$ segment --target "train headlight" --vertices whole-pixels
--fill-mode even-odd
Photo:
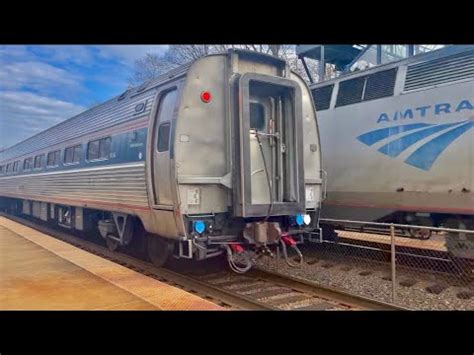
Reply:
[[[205,231],[206,226],[204,221],[200,220],[193,222],[193,228],[196,233],[201,234]]]
[[[304,223],[305,225],[309,225],[311,222],[311,218],[309,214],[305,214],[303,217]]]

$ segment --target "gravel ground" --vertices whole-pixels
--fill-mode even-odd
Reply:
[[[304,263],[301,267],[295,268],[289,267],[283,259],[278,260],[269,258],[258,259],[257,266],[264,269],[289,275],[307,280],[315,281],[322,285],[338,288],[351,293],[372,298],[386,302],[391,302],[392,294],[392,283],[390,279],[390,265],[371,265],[367,263],[348,261],[343,262],[334,260],[315,258],[314,254],[309,256],[305,253],[310,264]],[[467,288],[452,286],[446,288],[438,294],[429,293],[425,288],[439,283],[439,279],[430,274],[424,274],[397,270],[397,304],[411,309],[428,310],[474,310],[474,297],[467,299],[461,299],[456,295],[462,291],[468,291]],[[412,286],[402,286],[399,282],[403,284]]]

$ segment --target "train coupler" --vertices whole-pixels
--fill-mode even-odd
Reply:
[[[303,256],[297,245],[296,241],[289,235],[285,234],[282,234],[280,241],[281,246],[282,248],[282,252],[285,259],[285,262],[291,267],[297,267],[302,265],[303,263]],[[290,261],[290,257],[288,255],[288,249],[286,248],[291,248],[296,252],[298,259],[297,263],[294,263]]]
[[[274,257],[274,254],[267,245],[262,245],[257,247],[255,252],[258,258],[265,256],[268,256],[272,258]]]

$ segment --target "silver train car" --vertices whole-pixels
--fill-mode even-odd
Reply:
[[[253,52],[233,50],[226,53],[206,56],[144,84],[38,134],[0,153],[0,193],[2,207],[72,229],[98,229],[110,248],[127,247],[143,228],[149,257],[156,265],[163,265],[170,256],[200,260],[224,254],[235,271],[244,272],[251,268],[254,255],[271,253],[269,246],[278,245],[294,247],[302,233],[318,227],[318,216],[322,195],[321,153],[314,106],[308,86],[281,59]]]
[[[437,226],[465,229],[474,229],[474,45],[446,46],[435,51],[410,57],[406,59],[343,75],[337,78],[310,85],[317,110],[323,157],[323,165],[328,177],[327,196],[322,209],[323,218],[394,222],[406,224]],[[457,255],[474,258],[474,240],[464,234],[451,235],[447,243],[449,249]],[[414,228],[408,233],[421,238],[430,237],[423,230]]]

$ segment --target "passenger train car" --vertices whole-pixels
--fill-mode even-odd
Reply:
[[[474,229],[474,45],[448,46],[442,49],[360,71],[345,74],[337,78],[314,84],[311,88],[317,110],[323,156],[323,164],[328,176],[327,196],[322,209],[322,217],[368,221],[386,221],[410,224],[443,226],[464,229]],[[457,234],[448,239],[448,248],[457,255],[474,258],[474,240],[464,234]],[[430,237],[414,229],[410,232],[422,237]]]
[[[157,78],[42,132],[0,153],[0,192],[2,207],[71,229],[82,230],[97,228],[111,249],[128,246],[142,226],[146,232],[148,255],[155,264],[162,265],[172,253],[175,257],[202,259],[224,254],[235,271],[244,272],[251,268],[250,252],[269,253],[268,245],[296,246],[293,237],[318,226],[318,212],[322,197],[321,153],[315,111],[309,89],[303,80],[289,69],[285,62],[277,58],[253,52],[232,50],[227,53],[206,56]]]

